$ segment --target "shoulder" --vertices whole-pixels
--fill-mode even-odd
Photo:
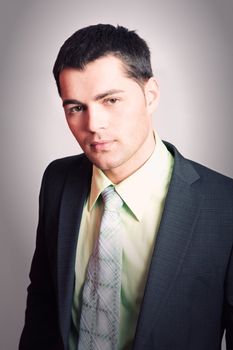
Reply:
[[[207,199],[210,199],[214,203],[222,203],[222,207],[224,208],[228,207],[233,208],[233,179],[222,174],[203,165],[193,161],[189,160],[189,161],[196,170],[200,177],[198,183],[194,184],[193,188],[200,188],[205,195]]]
[[[173,156],[175,161],[174,168],[175,172],[180,176],[186,177],[191,175],[195,180],[192,184],[192,188],[198,190],[209,197],[214,198],[220,197],[225,199],[232,203],[233,201],[233,179],[216,171],[205,166],[195,161],[186,158],[182,155],[179,152],[173,145],[167,142],[164,142],[166,146]]]
[[[85,155],[85,154],[82,153],[82,154],[71,156],[66,157],[54,160],[48,165],[45,171],[46,172],[54,172],[57,174],[58,171],[62,173],[65,173],[71,169],[75,167],[88,167],[90,164],[90,162]]]
[[[42,181],[47,183],[53,187],[64,182],[69,174],[74,173],[77,177],[90,175],[92,171],[92,164],[83,153],[78,155],[65,157],[63,158],[57,159],[53,161],[49,164],[45,170]]]
[[[196,170],[200,176],[200,178],[204,180],[211,185],[212,183],[216,184],[220,186],[222,185],[225,186],[229,186],[233,188],[233,179],[212,169],[209,168],[204,165],[199,163],[192,160],[187,159],[185,160],[189,161]]]

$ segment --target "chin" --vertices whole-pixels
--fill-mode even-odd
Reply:
[[[117,167],[118,165],[118,164],[110,162],[103,162],[92,160],[90,159],[93,164],[97,167],[103,171],[110,171]]]

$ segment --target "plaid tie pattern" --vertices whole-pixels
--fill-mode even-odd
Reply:
[[[84,284],[82,305],[78,346],[78,350],[117,350],[119,335],[120,301],[121,283],[121,264],[122,258],[121,235],[121,221],[119,215],[119,210],[123,204],[122,200],[115,190],[113,186],[109,186],[101,193],[104,204],[104,210],[101,222],[99,236],[88,264],[86,279]]]

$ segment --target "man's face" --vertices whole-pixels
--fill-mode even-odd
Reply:
[[[61,95],[67,121],[72,132],[82,149],[91,162],[104,171],[104,172],[113,182],[118,183],[138,169],[150,156],[153,151],[155,143],[154,141],[152,123],[152,113],[156,108],[158,97],[158,90],[157,85],[152,78],[142,87],[136,82],[126,76],[121,60],[113,56],[107,56],[98,59],[88,64],[84,70],[80,70],[72,68],[65,68],[60,75],[60,79]]]

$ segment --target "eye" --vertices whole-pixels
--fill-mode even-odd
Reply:
[[[82,105],[77,105],[72,107],[71,107],[67,109],[68,114],[80,113],[81,112],[85,110],[85,107]]]
[[[104,103],[107,104],[112,105],[119,101],[119,99],[117,98],[111,97],[113,98],[108,98],[104,100]]]

